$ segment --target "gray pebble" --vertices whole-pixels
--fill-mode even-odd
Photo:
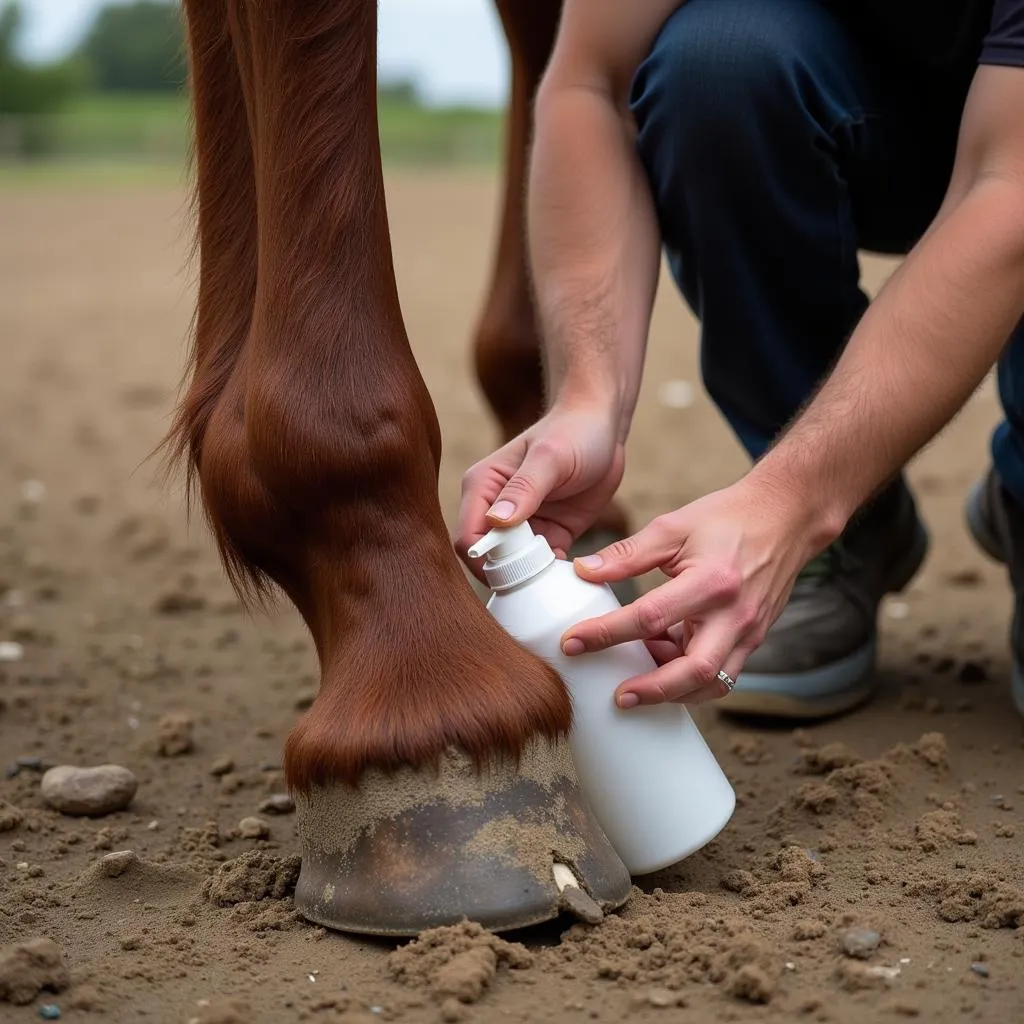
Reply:
[[[90,768],[63,765],[52,768],[43,775],[41,782],[41,793],[44,800],[52,807],[62,813],[70,815],[100,816],[124,809],[130,803],[138,788],[138,781],[132,772],[122,766],[108,764]]]
[[[840,935],[840,944],[843,951],[847,956],[859,959],[869,959],[871,955],[878,947],[881,941],[881,935],[874,930],[863,928],[851,928]]]
[[[270,833],[270,829],[268,823],[259,818],[254,816],[250,816],[242,819],[239,823],[239,832],[243,838],[256,839],[264,839],[269,837]]]
[[[136,864],[139,859],[133,850],[122,850],[110,853],[101,858],[100,865],[102,873],[110,878],[119,876]]]
[[[214,761],[210,768],[210,774],[217,777],[225,775],[233,771],[235,766],[234,760],[229,756],[221,756]]]
[[[990,977],[990,972],[989,967],[984,962],[973,962],[970,969],[976,974],[982,977]]]
[[[270,796],[263,800],[259,805],[258,810],[261,812],[277,814],[288,814],[294,812],[295,806],[293,799],[288,793],[278,793]]]

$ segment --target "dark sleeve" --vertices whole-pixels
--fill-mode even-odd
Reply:
[[[985,64],[1024,66],[1024,0],[995,0],[990,28],[984,41],[979,62]]]

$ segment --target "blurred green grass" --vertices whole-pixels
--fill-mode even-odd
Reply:
[[[29,158],[0,163],[0,183],[51,183],[68,179],[92,181],[174,180],[174,175],[181,176],[188,147],[189,119],[187,98],[173,94],[90,94],[75,99],[58,113],[24,119],[6,128],[18,132]],[[399,99],[382,97],[378,110],[382,153],[385,163],[404,165],[455,165],[495,163],[501,153],[502,111],[467,108],[432,109]]]

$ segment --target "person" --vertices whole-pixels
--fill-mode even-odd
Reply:
[[[740,481],[657,518],[638,532],[576,563],[581,577],[611,583],[659,567],[669,579],[621,610],[577,624],[562,639],[568,656],[643,638],[656,659],[657,669],[624,682],[615,695],[619,706],[730,697],[723,707],[758,714],[814,717],[851,709],[871,695],[879,601],[911,580],[925,556],[928,538],[903,474],[904,464],[950,420],[996,363],[1004,420],[991,438],[992,467],[968,500],[968,523],[982,547],[1007,563],[1017,598],[1012,634],[1014,697],[1024,714],[1024,60],[1024,0],[637,0],[566,0],[555,48],[537,97],[526,223],[550,401],[541,420],[466,472],[454,541],[461,555],[487,528],[529,520],[563,553],[617,490],[637,396],[662,247],[677,285],[701,322],[701,363],[706,388],[754,461]],[[859,249],[907,256],[871,304],[859,286]]]

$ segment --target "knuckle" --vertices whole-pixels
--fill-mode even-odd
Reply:
[[[499,497],[520,496],[533,493],[535,489],[535,484],[531,477],[527,474],[520,472],[508,480]]]
[[[612,646],[614,642],[614,638],[611,630],[607,624],[600,621],[594,624],[593,635],[593,642],[602,649]]]
[[[661,514],[654,518],[649,524],[648,529],[653,538],[664,541],[675,536],[678,532],[673,519],[669,514]]]
[[[466,469],[461,478],[461,493],[464,495],[476,489],[480,473],[480,464],[478,463]]]
[[[693,680],[699,685],[706,686],[716,681],[720,666],[713,664],[705,655],[695,655],[690,657],[690,667]]]
[[[639,551],[638,545],[635,539],[631,537],[626,537],[616,541],[603,550],[603,554],[607,557],[617,562],[621,562],[630,563],[636,559]]]
[[[662,601],[649,596],[633,603],[633,618],[638,631],[645,636],[653,636],[664,632],[672,622],[670,613]]]
[[[768,627],[762,623],[758,623],[749,629],[747,637],[747,645],[751,651],[757,648],[765,641],[767,635]]]
[[[740,594],[742,586],[742,575],[734,566],[719,565],[712,568],[709,573],[708,586],[710,591],[719,599],[729,601],[736,599]]]
[[[550,463],[560,464],[564,460],[565,452],[565,446],[561,440],[544,436],[533,441],[529,447],[529,454],[534,457]]]
[[[758,610],[757,605],[750,601],[741,603],[737,610],[736,617],[736,621],[741,633],[748,635],[758,625]]]

